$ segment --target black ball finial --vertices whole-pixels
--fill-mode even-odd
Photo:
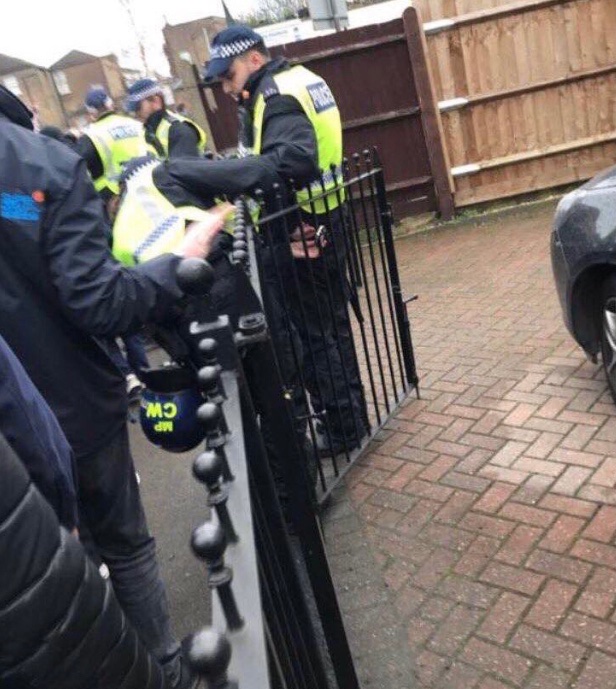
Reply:
[[[215,365],[217,361],[218,342],[212,338],[203,338],[199,343],[198,347],[200,352],[204,355],[204,358],[207,365]]]
[[[248,252],[244,250],[241,250],[237,249],[239,250],[234,250],[232,253],[232,257],[235,262],[239,262],[240,263],[247,261],[248,257]]]
[[[223,462],[222,457],[215,451],[211,450],[207,450],[202,453],[194,460],[192,469],[195,477],[201,482],[209,486],[217,483],[221,476],[223,471]]]
[[[221,411],[219,405],[209,402],[205,402],[204,404],[200,405],[197,411],[197,416],[199,420],[204,426],[206,430],[206,433],[210,433],[219,430],[221,418]]]
[[[196,528],[193,532],[191,540],[191,544],[193,551],[197,557],[209,563],[214,563],[220,560],[224,554],[227,545],[227,541],[225,533],[222,527],[218,524],[208,521]]]
[[[232,650],[231,645],[226,636],[212,629],[206,627],[189,638],[187,646],[189,662],[196,672],[212,682],[225,677],[230,662]]]
[[[208,365],[201,368],[198,372],[198,379],[201,389],[205,392],[217,392],[220,378],[220,374],[218,366]]]
[[[177,282],[181,289],[187,294],[194,296],[203,296],[208,293],[214,281],[214,271],[211,265],[206,261],[202,259],[193,257],[182,260],[177,269]]]

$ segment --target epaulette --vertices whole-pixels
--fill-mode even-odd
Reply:
[[[266,75],[263,79],[260,90],[260,92],[266,102],[272,97],[280,93],[278,86],[275,81],[270,75]]]

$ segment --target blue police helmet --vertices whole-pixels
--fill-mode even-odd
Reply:
[[[99,111],[105,108],[110,108],[113,106],[113,102],[104,87],[96,85],[97,86],[91,86],[87,92],[84,104],[89,111]]]
[[[253,47],[264,43],[263,37],[251,28],[240,24],[230,26],[217,34],[212,41],[210,51],[210,60],[207,64],[204,74],[205,81],[210,81],[219,77],[227,71],[235,58]]]
[[[187,369],[176,366],[170,366],[157,369],[149,369],[139,373],[146,387],[141,396],[140,419],[142,430],[150,442],[170,452],[179,453],[193,449],[204,440],[206,434],[204,426],[197,418],[197,411],[204,399],[197,385],[193,374]]]
[[[162,88],[156,80],[149,78],[143,78],[134,82],[128,89],[128,95],[125,101],[125,107],[128,112],[135,112],[138,108],[138,104],[143,100],[153,95],[163,94]]]

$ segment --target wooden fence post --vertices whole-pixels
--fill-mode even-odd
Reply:
[[[450,174],[450,167],[445,147],[441,120],[427,57],[427,47],[419,13],[414,7],[408,7],[403,14],[403,22],[409,56],[421,111],[421,117],[424,129],[427,148],[441,217],[445,220],[451,219],[455,211],[453,192],[453,181]]]

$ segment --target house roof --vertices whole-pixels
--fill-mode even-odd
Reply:
[[[4,54],[0,54],[0,75],[4,75],[13,73],[32,68],[41,69],[38,65],[27,61]]]
[[[205,23],[210,23],[223,20],[225,18],[215,15],[208,15],[210,16],[195,19],[175,24],[170,24],[167,22],[164,27],[164,29],[168,28],[172,28],[187,27],[191,25],[199,25]]]
[[[99,59],[97,56],[76,50],[72,50],[53,64],[51,65],[50,69],[55,70],[64,69],[94,61]]]

